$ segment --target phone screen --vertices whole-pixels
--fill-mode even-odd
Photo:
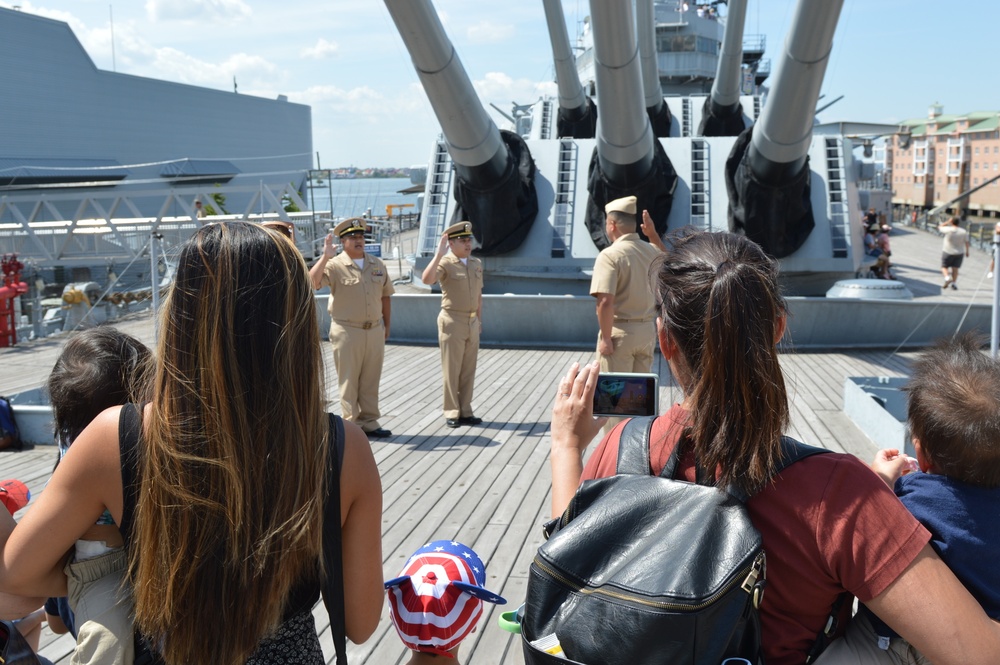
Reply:
[[[610,416],[633,416],[656,415],[658,402],[657,377],[653,374],[623,373],[598,374],[596,390],[594,396],[594,414]]]

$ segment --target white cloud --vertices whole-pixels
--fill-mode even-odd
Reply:
[[[339,51],[339,47],[337,43],[328,41],[321,37],[314,46],[304,48],[300,51],[300,55],[305,58],[314,59],[323,59],[335,54]]]
[[[250,7],[242,0],[146,0],[145,7],[150,20],[183,20],[190,21],[209,18],[215,19],[240,20],[248,19],[252,14]]]
[[[470,42],[474,44],[495,43],[506,41],[515,35],[515,29],[513,25],[507,24],[497,23],[487,20],[483,20],[467,28],[466,35]]]
[[[503,109],[513,101],[522,104],[535,102],[539,97],[546,95],[558,95],[558,90],[556,84],[550,81],[540,81],[523,78],[515,79],[503,72],[491,72],[486,74],[485,78],[472,82],[484,104],[492,101]]]

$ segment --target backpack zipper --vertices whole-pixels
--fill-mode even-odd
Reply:
[[[761,551],[750,564],[720,590],[704,601],[696,605],[672,603],[651,600],[627,593],[583,585],[569,579],[545,564],[537,554],[534,558],[535,565],[547,575],[572,591],[587,595],[602,595],[643,605],[649,607],[668,610],[697,611],[709,606],[719,598],[727,593],[739,583],[743,590],[751,593],[764,569],[765,554]]]

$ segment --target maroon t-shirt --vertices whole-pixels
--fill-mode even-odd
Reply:
[[[768,665],[801,665],[822,627],[837,596],[845,590],[865,602],[884,591],[916,557],[931,536],[903,506],[886,484],[853,455],[830,453],[808,457],[783,470],[770,485],[750,499],[746,505],[756,528],[760,531],[767,557],[767,584],[761,611],[764,653]],[[689,418],[687,411],[676,405],[655,421],[651,435],[650,456],[653,474],[660,474]],[[583,480],[615,475],[619,439],[624,423],[617,424],[590,456],[583,473]],[[695,482],[694,457],[687,453],[681,461],[678,477]]]

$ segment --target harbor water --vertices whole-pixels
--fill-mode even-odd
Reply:
[[[329,210],[333,218],[345,218],[355,216],[360,216],[370,210],[372,216],[381,217],[387,215],[386,206],[411,204],[412,207],[394,208],[392,215],[420,213],[417,204],[418,198],[416,194],[399,194],[400,190],[409,188],[412,184],[408,178],[372,178],[328,179],[324,178],[312,181],[304,196],[305,203],[314,210],[321,211]]]

